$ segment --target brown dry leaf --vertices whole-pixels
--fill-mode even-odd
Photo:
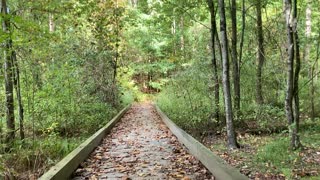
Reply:
[[[125,176],[120,179],[122,180],[132,180],[127,176]]]
[[[138,150],[134,150],[131,154],[135,155],[140,154],[140,151]]]
[[[186,176],[181,179],[183,180],[191,180],[191,178],[187,176]]]
[[[94,175],[90,177],[89,180],[98,180],[98,178]]]
[[[148,164],[141,164],[141,167],[146,168],[148,167]]]
[[[200,162],[188,153],[186,149],[178,141],[176,137],[175,137],[161,120],[154,110],[148,106],[134,105],[116,126],[111,131],[109,135],[107,135],[103,142],[91,156],[87,162],[92,171],[84,177],[90,177],[93,172],[101,172],[101,175],[116,173],[124,173],[122,180],[129,180],[129,176],[134,175],[143,179],[149,177],[149,176],[160,175],[169,179],[180,179],[185,180],[201,178],[199,179],[211,179],[212,175],[206,171],[200,171],[204,168]],[[157,145],[161,143],[164,142],[165,146]],[[157,143],[153,143],[153,141],[158,141]],[[79,176],[84,175],[82,172]],[[148,169],[148,173],[144,170]]]
[[[184,176],[180,174],[174,174],[173,177],[178,178],[183,178]]]
[[[87,172],[93,172],[93,169],[91,168],[85,168],[83,169]]]
[[[100,160],[102,159],[102,156],[100,155],[94,157],[97,159]]]

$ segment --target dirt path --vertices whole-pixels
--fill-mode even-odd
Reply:
[[[135,104],[112,130],[110,134],[105,138],[100,146],[96,148],[87,160],[81,164],[81,167],[77,169],[74,175],[74,180],[87,179],[185,179],[214,179],[210,173],[204,168],[202,164],[191,155],[187,153],[186,148],[180,145],[175,136],[173,136],[169,130],[161,120],[155,111],[154,107],[149,103],[144,103],[140,104]]]

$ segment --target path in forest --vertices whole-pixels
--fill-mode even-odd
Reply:
[[[81,163],[80,167],[75,171],[73,180],[87,179],[186,179],[214,179],[208,170],[194,157],[188,153],[186,148],[178,142],[176,138],[161,120],[156,111],[151,103],[141,103],[139,104],[134,104],[131,108],[116,126],[111,131],[85,162]]]

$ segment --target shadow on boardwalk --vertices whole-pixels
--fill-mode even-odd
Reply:
[[[140,103],[132,106],[132,107],[121,120],[112,130],[111,132],[95,150],[85,162],[81,163],[80,167],[74,172],[73,180],[88,179],[186,179],[214,179],[210,172],[196,159],[187,152],[186,148],[181,145],[161,120],[151,103]]]

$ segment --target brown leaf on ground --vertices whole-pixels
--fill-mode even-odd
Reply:
[[[74,172],[74,179],[106,178],[117,179],[181,179],[185,180],[194,179],[214,179],[210,172],[206,170],[202,164],[198,160],[188,153],[187,149],[181,145],[177,139],[164,124],[154,109],[152,105],[148,103],[142,104],[135,104],[105,138],[101,144],[81,166]],[[84,173],[83,169],[87,170]]]

